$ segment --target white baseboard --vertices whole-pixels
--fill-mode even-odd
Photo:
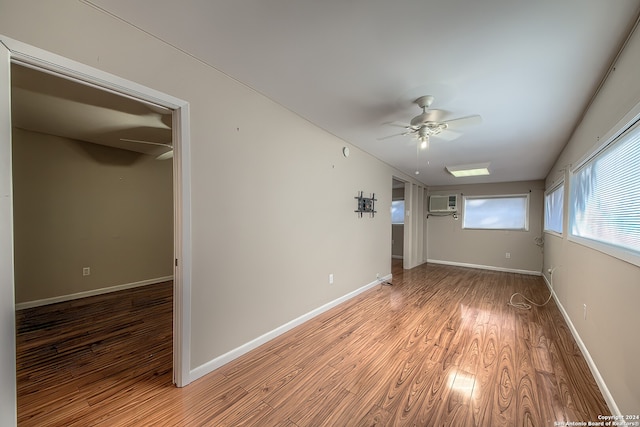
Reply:
[[[533,275],[541,276],[543,274],[539,271],[535,271],[516,269],[507,268],[492,266],[481,265],[466,263],[455,262],[439,260],[432,259],[428,259],[427,262],[429,263],[456,266],[470,268],[474,268],[488,270],[504,272],[516,273],[520,274]]]
[[[554,299],[568,326],[589,367],[600,390],[612,414],[613,415],[622,416],[622,415],[616,403],[607,386],[588,350],[572,322],[572,321],[567,312],[558,298],[550,282],[544,274],[543,276],[545,282],[551,291]]]
[[[386,281],[390,281],[393,275],[389,274],[374,281],[347,294],[286,323],[281,326],[258,337],[190,371],[189,382],[194,381],[202,377],[265,343],[317,316],[373,287],[377,286]]]
[[[173,280],[173,276],[166,276],[164,277],[151,279],[103,288],[80,292],[72,294],[54,297],[19,303],[15,303],[15,309],[19,310],[41,306],[45,305],[73,300],[112,292],[144,286]]]

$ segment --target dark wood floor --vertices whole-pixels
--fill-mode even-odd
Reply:
[[[378,286],[331,310],[181,389],[171,386],[171,284],[120,293],[114,298],[101,297],[18,312],[18,409],[20,426],[158,425],[177,426],[498,426],[553,426],[556,421],[592,421],[609,412],[586,363],[553,300],[545,307],[521,311],[506,304],[513,292],[521,292],[542,303],[549,294],[540,277],[427,264],[405,272],[395,261],[393,286]],[[84,312],[90,302],[97,311]]]

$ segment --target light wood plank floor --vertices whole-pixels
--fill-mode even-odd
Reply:
[[[427,264],[405,272],[394,260],[394,286],[378,286],[329,311],[181,389],[171,386],[171,284],[119,294],[109,305],[100,297],[65,304],[21,311],[17,315],[19,424],[26,426],[156,426],[478,426],[553,426],[555,421],[590,421],[609,412],[585,361],[553,300],[545,307],[522,312],[506,304],[513,292],[521,292],[542,303],[549,293],[540,277]],[[90,301],[95,314],[82,313]]]

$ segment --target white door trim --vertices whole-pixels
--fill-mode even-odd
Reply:
[[[17,416],[15,334],[15,310],[13,246],[13,214],[11,144],[10,52],[0,39],[0,168],[0,329],[0,411],[6,425],[17,425]]]
[[[66,58],[0,35],[0,42],[8,48],[10,61],[25,66],[31,67],[121,95],[174,110],[173,119],[173,135],[174,155],[173,159],[174,223],[174,332],[173,371],[175,384],[180,387],[187,385],[190,381],[190,368],[191,252],[190,153],[189,106],[187,102],[147,87]],[[12,241],[5,241],[5,232],[13,232],[12,212],[11,163],[5,166],[6,159],[10,159],[11,148],[10,141],[0,140],[1,171],[0,176],[0,195],[2,202],[0,209],[0,226],[2,241],[0,248],[0,265],[0,295],[11,295],[12,319],[14,308],[13,249]],[[11,338],[2,335],[0,343],[2,353],[1,378],[5,376],[5,352],[13,351],[13,361],[12,374],[15,382],[15,329]],[[3,95],[10,92],[10,79],[3,78],[0,87],[1,99],[11,99]],[[2,317],[7,315],[8,306],[3,300]],[[8,122],[9,133],[11,123],[3,112],[2,123]],[[3,319],[2,324],[4,329],[8,323]],[[0,405],[4,409],[4,401]]]

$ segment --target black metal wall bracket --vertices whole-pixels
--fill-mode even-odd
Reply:
[[[375,193],[372,193],[370,197],[364,197],[363,193],[364,192],[360,191],[358,196],[353,197],[358,200],[357,210],[353,211],[357,213],[361,219],[364,213],[369,213],[372,218],[373,218],[376,212],[375,209],[375,201],[378,201],[375,197]]]

